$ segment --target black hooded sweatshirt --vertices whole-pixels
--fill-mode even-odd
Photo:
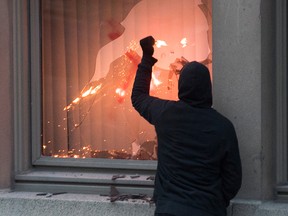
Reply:
[[[237,137],[233,125],[229,120],[212,108],[212,96],[211,83],[209,71],[205,66],[197,62],[192,62],[185,65],[181,71],[179,79],[178,96],[180,100],[176,101],[166,100],[160,99],[149,95],[152,67],[157,61],[155,58],[148,56],[143,56],[137,71],[131,97],[134,108],[148,121],[155,126],[158,142],[158,163],[155,181],[154,199],[156,206],[155,213],[168,213],[177,216],[225,216],[227,207],[230,201],[236,194],[240,188],[241,184],[241,163],[239,153]]]

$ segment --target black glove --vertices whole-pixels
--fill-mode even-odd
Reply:
[[[154,45],[155,43],[155,39],[151,36],[149,36],[140,40],[140,45],[142,49],[143,53],[143,56],[153,56],[154,50],[153,44]]]

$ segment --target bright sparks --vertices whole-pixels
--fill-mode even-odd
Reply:
[[[75,99],[74,99],[72,103],[75,104],[77,104],[80,100],[80,98],[78,97]]]
[[[72,103],[71,103],[65,107],[64,106],[64,111],[67,110],[71,109],[73,106],[74,105],[78,104],[82,99],[90,95],[92,95],[96,94],[101,87],[102,87],[102,83],[100,83],[100,84],[94,87],[92,86],[87,90],[84,92],[78,97],[73,100]]]
[[[182,44],[182,48],[186,47],[187,45],[187,38],[183,38],[180,42]]]
[[[87,97],[89,95],[90,95],[92,88],[91,86],[89,89],[82,94],[82,98]]]
[[[120,97],[124,97],[126,93],[125,90],[124,90],[121,88],[117,88],[115,91],[115,93],[119,95]]]
[[[157,40],[155,43],[156,47],[159,48],[163,46],[168,46],[166,42],[162,40]]]
[[[95,88],[91,90],[90,94],[96,94],[101,87],[102,85],[103,84],[99,84],[99,85],[95,87]]]
[[[156,87],[160,85],[161,83],[162,85],[162,82],[156,78],[155,74],[153,72],[152,75],[152,81],[153,83]]]

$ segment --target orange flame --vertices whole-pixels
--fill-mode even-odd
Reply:
[[[73,104],[77,104],[80,100],[80,98],[78,97],[72,101]]]
[[[90,95],[92,89],[92,85],[89,89],[82,94],[82,98],[87,97],[89,95]]]
[[[73,100],[72,103],[71,103],[65,107],[64,106],[64,111],[69,110],[72,106],[77,104],[84,98],[90,95],[92,95],[96,94],[101,87],[102,87],[102,83],[101,83],[93,88],[93,86],[92,86],[78,97]]]

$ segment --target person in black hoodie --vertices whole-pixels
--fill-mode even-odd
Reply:
[[[227,208],[231,199],[235,196],[240,188],[242,176],[241,163],[237,138],[233,124],[225,117],[212,108],[212,91],[210,75],[207,67],[200,63],[195,61],[187,63],[182,69],[180,74],[178,86],[178,101],[166,100],[155,97],[149,95],[152,67],[157,61],[153,56],[154,50],[153,46],[155,41],[151,35],[139,41],[144,54],[138,67],[131,96],[132,104],[141,116],[155,126],[158,143],[158,163],[155,180],[155,186],[153,198],[156,206],[155,215],[194,216],[225,216]]]

